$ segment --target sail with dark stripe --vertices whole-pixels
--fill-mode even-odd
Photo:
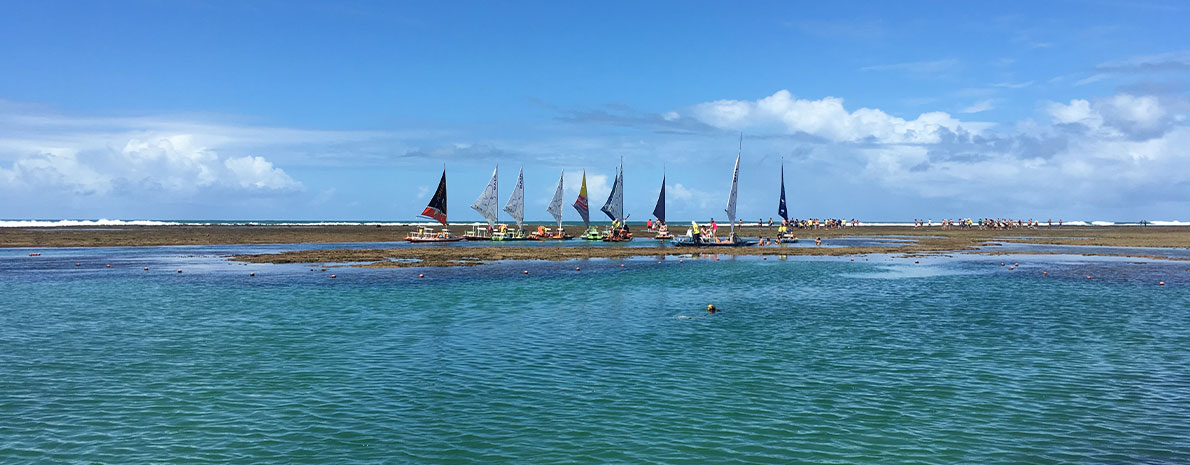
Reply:
[[[665,223],[665,177],[663,174],[663,180],[660,192],[657,203],[653,212],[653,214],[660,222]]]
[[[589,211],[587,190],[585,174],[585,169],[583,173],[582,181],[577,200],[573,205],[582,218],[586,227],[590,228],[589,215]]]
[[[447,202],[445,169],[444,168],[440,182],[435,193],[431,199],[428,205],[423,211],[420,216],[436,220],[445,226],[447,223]]]

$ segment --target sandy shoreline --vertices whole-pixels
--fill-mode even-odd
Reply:
[[[1190,248],[1190,227],[1076,227],[1002,230],[943,230],[938,227],[916,229],[902,226],[884,226],[798,232],[803,242],[819,237],[827,244],[838,237],[904,236],[912,242],[902,246],[836,247],[754,247],[699,249],[673,247],[656,240],[656,246],[634,247],[519,247],[513,244],[503,244],[499,247],[457,247],[452,245],[373,249],[321,249],[234,257],[235,260],[265,263],[355,263],[373,267],[440,266],[470,265],[496,260],[562,260],[586,258],[615,258],[703,253],[726,255],[849,255],[879,253],[930,254],[964,251],[991,242],[1001,241],[1046,244],[1141,247]],[[0,228],[0,247],[89,247],[241,244],[287,244],[393,242],[400,241],[412,227],[400,226],[321,225],[317,226],[213,226],[137,226],[37,228]],[[767,237],[774,234],[774,228],[745,227],[739,231],[746,237]]]

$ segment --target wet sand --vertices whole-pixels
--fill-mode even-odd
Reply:
[[[849,255],[879,253],[918,255],[971,251],[976,247],[994,242],[1132,247],[1190,248],[1190,227],[1066,227],[1060,228],[996,230],[943,230],[938,227],[915,229],[911,227],[866,227],[798,232],[802,247],[679,248],[657,241],[655,247],[519,247],[509,243],[500,247],[456,247],[451,244],[398,248],[352,250],[331,248],[233,257],[240,261],[278,263],[351,263],[357,266],[386,267],[473,265],[495,260],[562,260],[592,258],[616,258],[707,253],[723,255]],[[57,228],[0,228],[0,247],[67,247],[258,244],[393,242],[402,240],[412,228],[400,226],[141,226]],[[900,247],[894,244],[862,247],[804,247],[819,236],[827,246],[837,237],[898,236],[909,241]],[[772,237],[776,229],[751,226],[738,230],[744,237]],[[452,227],[457,235],[466,228]],[[685,232],[685,227],[677,227],[674,232]],[[635,243],[655,240],[638,238]],[[574,227],[569,232],[577,234],[580,228]]]

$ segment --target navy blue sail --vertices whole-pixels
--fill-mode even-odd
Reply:
[[[783,165],[782,163],[781,172],[780,195],[778,214],[783,220],[788,220],[788,215],[784,184]]]
[[[663,180],[658,200],[654,210],[653,214],[661,223],[665,223],[665,177],[663,174]]]

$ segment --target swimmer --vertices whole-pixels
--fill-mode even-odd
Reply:
[[[707,309],[707,313],[708,315],[718,313],[720,310],[712,304],[708,304]]]
[[[820,237],[819,237],[815,239],[815,242],[816,246],[821,246],[822,241]]]

